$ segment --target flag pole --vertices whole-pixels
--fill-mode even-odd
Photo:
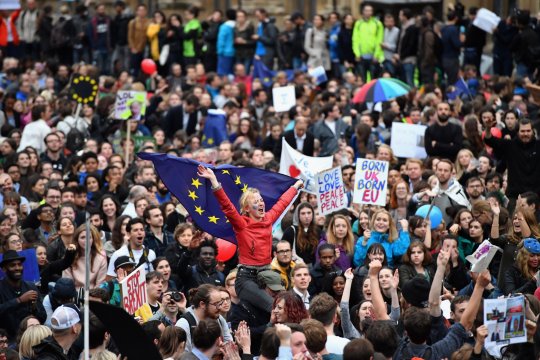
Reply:
[[[85,274],[84,304],[84,357],[85,360],[89,360],[89,298],[90,270],[91,262],[90,255],[91,257],[90,244],[90,213],[86,211],[86,216],[85,225],[86,229],[85,252],[85,265],[86,269]]]
[[[125,154],[125,162],[126,170],[128,169],[129,165],[129,147],[131,139],[131,134],[130,125],[132,120],[128,119],[127,121],[126,132],[127,132],[126,136],[125,149],[124,148]]]

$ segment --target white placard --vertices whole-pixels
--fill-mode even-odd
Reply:
[[[490,263],[497,252],[498,251],[502,251],[500,248],[490,243],[489,240],[484,240],[473,254],[467,256],[466,259],[468,261],[472,264],[471,271],[477,273],[479,273],[487,269]]]
[[[130,274],[123,280],[120,283],[122,298],[122,304],[124,309],[130,314],[134,314],[137,309],[147,302],[146,279],[146,274],[144,266],[140,266]]]
[[[284,112],[289,111],[292,107],[296,105],[295,89],[294,86],[287,86],[283,87],[272,88],[273,106],[276,112]]]
[[[146,92],[134,91],[118,91],[116,97],[115,105],[114,109],[115,115],[114,114],[115,119],[130,120],[135,120],[139,121],[145,115],[146,111]]]
[[[304,180],[304,191],[314,194],[317,194],[317,190],[315,176],[318,172],[332,168],[333,156],[323,157],[313,157],[307,156],[298,151],[293,148],[283,139],[282,142],[282,152],[280,162],[280,173],[299,179]]]
[[[497,299],[484,299],[484,323],[488,328],[488,335],[485,341],[485,347],[489,353],[497,358],[500,358],[500,352],[501,348],[510,344],[523,343],[527,341],[527,337],[524,295],[514,297]]]
[[[345,208],[347,207],[347,198],[344,186],[340,167],[337,167],[321,172],[316,175],[317,195],[318,206],[323,216]]]
[[[391,147],[395,156],[403,158],[412,158],[423,159],[427,157],[424,145],[424,135],[427,127],[423,125],[400,123],[396,122],[392,124],[391,135]]]
[[[491,11],[484,8],[478,10],[476,17],[473,22],[473,25],[489,33],[493,33],[493,29],[497,27],[501,19],[498,15]]]
[[[353,200],[353,203],[364,204],[371,204],[385,207],[388,187],[388,177],[389,165],[388,161],[372,160],[360,158],[356,162],[356,169]]]
[[[18,0],[3,0],[1,1],[0,2],[0,10],[17,10],[21,8],[20,1]]]

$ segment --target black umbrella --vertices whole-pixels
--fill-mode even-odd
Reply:
[[[123,309],[118,307],[93,301],[90,301],[90,310],[99,318],[113,338],[123,358],[125,356],[130,360],[140,359],[151,360],[163,360],[156,347],[146,335],[139,323]]]

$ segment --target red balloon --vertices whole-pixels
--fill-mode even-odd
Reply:
[[[218,253],[216,257],[216,260],[221,262],[225,262],[229,260],[235,255],[237,247],[236,245],[232,243],[222,239],[218,238],[216,242],[218,249]]]
[[[141,63],[141,68],[144,73],[148,75],[150,75],[154,74],[157,70],[157,66],[155,62],[151,59],[144,59]]]

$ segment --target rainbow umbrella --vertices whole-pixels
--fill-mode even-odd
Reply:
[[[400,96],[406,95],[410,90],[410,86],[399,80],[392,78],[379,78],[373,80],[362,86],[358,92],[353,96],[353,103],[368,102],[372,102],[376,103],[390,100]]]

